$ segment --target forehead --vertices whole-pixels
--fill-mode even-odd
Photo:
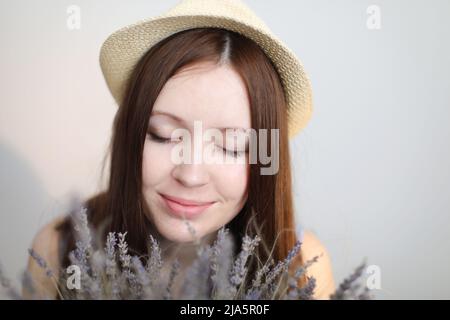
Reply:
[[[167,118],[167,114],[171,114],[182,120],[187,124],[193,124],[194,120],[199,120],[203,122],[203,128],[210,127],[220,128],[232,127],[251,128],[251,123],[250,106],[245,84],[238,73],[232,67],[225,65],[215,65],[211,63],[204,63],[183,69],[167,81],[154,104],[152,118],[157,118],[162,119]]]

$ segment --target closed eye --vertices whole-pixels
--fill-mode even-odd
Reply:
[[[244,155],[247,151],[230,150],[222,148],[223,147],[215,146],[218,148],[223,152],[234,157],[240,157]]]
[[[167,138],[161,137],[153,133],[149,132],[147,134],[150,138],[152,140],[159,143],[166,143],[179,142],[178,140],[174,141],[170,138]]]
[[[150,138],[152,140],[159,143],[164,143],[166,144],[174,142],[179,142],[179,140],[173,141],[172,142],[171,138],[167,138],[161,137],[153,133],[149,132],[147,134]],[[216,148],[221,149],[219,150],[225,153],[234,157],[240,157],[244,155],[247,151],[230,150],[222,148],[223,147],[216,146]]]

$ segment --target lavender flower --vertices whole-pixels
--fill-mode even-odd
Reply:
[[[122,264],[122,267],[126,268],[130,268],[131,257],[128,253],[128,246],[125,240],[125,239],[127,232],[123,233],[118,233],[119,243],[118,242],[119,254],[120,260]]]
[[[262,239],[258,236],[252,239],[247,235],[243,236],[241,249],[235,257],[233,237],[224,226],[218,231],[216,240],[212,246],[207,245],[199,246],[196,259],[186,270],[179,292],[174,293],[175,279],[181,272],[181,267],[177,256],[171,265],[167,281],[161,281],[161,272],[164,266],[160,247],[155,238],[149,234],[149,250],[145,266],[144,258],[130,254],[126,238],[127,232],[121,233],[109,232],[105,244],[95,251],[91,243],[91,230],[88,222],[86,208],[82,207],[72,214],[76,233],[76,247],[69,255],[71,262],[81,268],[81,290],[59,292],[61,298],[94,299],[173,299],[175,293],[179,299],[273,299],[276,292],[280,292],[280,299],[310,300],[314,298],[314,292],[317,283],[315,277],[307,277],[307,283],[302,287],[298,286],[299,279],[313,263],[317,262],[320,256],[316,256],[297,269],[292,277],[288,272],[289,267],[300,249],[301,244],[298,240],[284,260],[276,262],[270,256],[262,266],[258,265],[254,275],[248,275],[247,263]],[[368,289],[365,285],[361,293],[359,281],[365,267],[365,263],[342,282],[330,299],[372,299]],[[30,248],[29,253],[41,268],[46,271],[47,276],[54,278],[53,274],[45,260]],[[8,280],[4,277],[0,266],[0,283],[9,290],[11,298],[20,298],[19,294],[11,288]],[[23,285],[29,287],[29,292],[33,293],[31,277],[23,277]],[[186,221],[187,227],[196,240],[196,245],[200,244],[195,229]],[[246,277],[251,277],[249,289],[244,287]],[[287,276],[287,281],[280,291],[281,278]],[[61,283],[61,289],[66,287]],[[64,281],[63,277],[59,280]]]
[[[74,225],[76,243],[75,241],[76,249],[69,253],[69,258],[72,264],[78,266],[81,271],[81,279],[82,294],[87,295],[88,298],[95,299],[102,299],[101,281],[98,268],[96,268],[96,263],[98,266],[98,260],[92,259],[93,253],[92,240],[90,227],[88,221],[87,212],[87,208],[74,202],[73,207],[78,209],[71,212],[71,218]],[[81,293],[77,292],[76,296],[80,295]]]
[[[106,277],[108,280],[109,285],[111,294],[111,298],[115,299],[119,298],[119,285],[117,279],[117,275],[118,271],[117,270],[116,251],[115,249],[117,242],[116,236],[114,232],[109,232],[107,236],[105,250],[106,254],[105,269]]]
[[[228,235],[228,230],[226,230],[223,226],[218,232],[217,238],[213,245],[212,249],[211,260],[211,279],[216,282],[218,271],[219,271],[218,258],[224,245],[226,240],[226,236]]]
[[[331,296],[330,294],[330,299],[334,300],[355,299],[360,298],[365,299],[369,299],[371,298],[367,287],[365,287],[364,292],[359,295],[356,293],[360,286],[361,285],[355,281],[359,280],[362,276],[363,272],[366,267],[366,263],[364,260],[363,263],[355,269],[355,271],[340,284],[335,292]]]
[[[150,290],[151,284],[150,280],[149,275],[146,271],[146,270],[140,259],[136,256],[132,256],[132,267],[134,270],[136,275],[136,279],[138,286],[138,294],[139,298],[148,299],[154,297],[152,290]]]
[[[31,249],[28,249],[29,254],[36,262],[43,270],[44,268],[47,277],[52,277],[53,275],[53,274],[52,270],[48,267],[46,262],[45,261],[34,249],[30,248]]]
[[[18,293],[16,289],[11,286],[11,284],[10,280],[5,277],[2,266],[0,263],[0,283],[2,287],[6,289],[8,296],[15,300],[19,300],[22,299],[21,295]]]
[[[230,275],[230,282],[235,288],[241,284],[247,271],[246,264],[247,260],[251,255],[261,239],[258,235],[253,239],[252,239],[246,235],[243,237],[242,249],[235,261],[233,268]]]
[[[306,285],[303,287],[297,290],[297,299],[302,300],[313,300],[313,296],[316,285],[316,279],[313,277],[307,277],[308,280]]]
[[[266,278],[265,286],[269,286],[282,272],[286,272],[287,271],[289,266],[293,259],[298,253],[300,249],[301,243],[300,241],[296,241],[296,242],[293,248],[289,251],[288,255],[283,261],[279,261],[275,267],[269,272]]]
[[[211,279],[213,283],[212,285],[211,294],[212,299],[226,299],[234,294],[233,286],[229,277],[233,264],[233,256],[235,244],[232,237],[227,230],[223,226],[219,231],[217,238],[212,248],[210,269],[211,268]]]
[[[115,247],[117,242],[114,232],[109,232],[107,236],[106,244],[105,248],[106,256],[106,274],[111,278],[115,277],[117,268]]]
[[[166,288],[166,292],[164,296],[164,299],[171,299],[172,295],[171,291],[173,286],[174,280],[178,273],[180,268],[180,264],[177,258],[174,262],[172,265],[171,270],[169,277],[168,283]]]
[[[127,232],[123,233],[118,233],[118,237],[119,241],[118,243],[119,253],[120,262],[123,269],[122,274],[122,281],[127,281],[129,285],[129,290],[132,298],[137,298],[139,295],[139,290],[137,281],[136,276],[132,271],[130,267],[131,267],[131,257],[128,253],[128,246],[125,240],[125,235],[126,237]]]
[[[270,268],[273,263],[273,261],[266,263],[263,267],[258,270],[257,270],[255,279],[252,280],[252,284],[251,288],[247,291],[246,295],[246,299],[251,300],[257,300],[261,297],[262,293],[262,290],[260,289],[262,281],[263,276],[267,274],[269,272]]]
[[[150,283],[154,283],[157,278],[159,277],[160,271],[163,265],[161,257],[161,250],[155,238],[151,235],[149,236],[150,240],[150,256],[147,262],[146,269],[147,273],[150,275]]]
[[[197,258],[188,269],[186,273],[185,280],[183,284],[182,290],[182,294],[183,298],[187,299],[196,300],[203,300],[208,298],[212,289],[212,285],[210,275],[211,270],[210,265],[212,250],[212,248],[208,246],[197,252]]]
[[[92,253],[91,240],[90,230],[89,229],[87,215],[87,209],[83,207],[79,210],[72,213],[71,216],[75,231],[76,243],[75,241],[76,248],[71,258],[73,264],[77,265],[81,268],[82,272],[87,274],[90,270],[88,259]]]

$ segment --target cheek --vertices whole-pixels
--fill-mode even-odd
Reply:
[[[144,145],[143,153],[142,166],[143,183],[144,187],[149,187],[153,186],[157,184],[166,178],[170,173],[171,167],[170,154],[170,150],[169,146],[165,145],[158,145],[158,144],[146,141]]]
[[[234,201],[239,202],[244,197],[248,187],[248,183],[249,177],[248,172],[248,164],[242,165],[226,165],[216,168],[216,179],[218,188],[220,188],[220,193],[224,196],[225,200]]]

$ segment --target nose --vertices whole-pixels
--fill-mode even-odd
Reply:
[[[189,161],[183,161],[180,163],[176,164],[172,171],[172,175],[175,179],[186,187],[199,187],[204,185],[209,182],[209,175],[207,167],[203,160],[203,151],[205,147],[203,143],[199,140],[194,137],[186,147],[190,147],[191,152],[190,153]]]
[[[172,176],[180,183],[187,187],[199,187],[204,185],[209,182],[209,175],[206,168],[204,164],[191,164],[181,163],[183,164],[176,165],[172,172]]]
[[[210,179],[207,166],[205,163],[204,154],[203,152],[205,147],[202,135],[198,136],[198,132],[196,132],[193,139],[188,139],[183,146],[185,148],[190,148],[186,154],[189,159],[188,161],[181,161],[181,163],[176,164],[172,171],[172,176],[180,183],[187,187],[199,187],[208,183]]]

